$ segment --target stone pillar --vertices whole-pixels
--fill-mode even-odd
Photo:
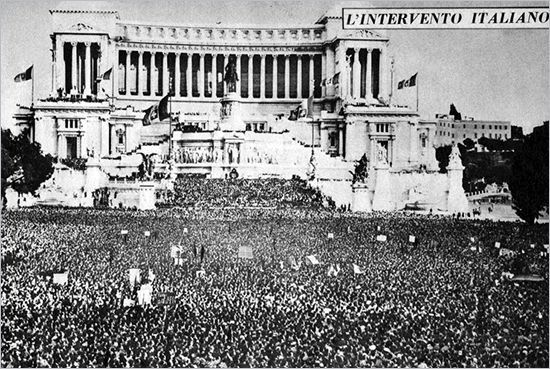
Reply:
[[[451,213],[464,212],[469,212],[469,207],[468,202],[462,186],[462,182],[464,166],[462,165],[458,148],[455,144],[449,157],[449,163],[447,167],[448,188],[447,211]]]
[[[260,55],[261,60],[260,67],[260,97],[261,99],[265,99],[266,81],[265,74],[266,76],[265,67],[265,61],[266,57],[265,53]]]
[[[344,155],[344,128],[343,126],[339,126],[338,129],[339,136],[338,141],[338,155],[341,157],[345,156]]]
[[[192,97],[192,54],[188,52],[187,56],[187,60],[186,79],[186,86],[187,96],[188,98]]]
[[[156,52],[151,52],[150,68],[151,80],[150,87],[151,85],[151,91],[150,96],[155,96],[158,90],[158,71],[156,68]]]
[[[368,48],[367,50],[366,69],[366,99],[369,101],[373,100],[372,89],[372,48]]]
[[[175,53],[175,69],[174,82],[173,89],[174,97],[179,97],[180,95],[180,81],[181,73],[180,68],[181,58],[181,54],[179,53]]]
[[[71,70],[71,94],[75,94],[78,92],[77,81],[77,42],[71,42],[72,49]]]
[[[212,61],[211,76],[212,82],[211,80],[212,86],[212,97],[217,97],[217,54],[212,54]]]
[[[277,61],[278,56],[279,55],[275,54],[273,56],[273,80],[272,78],[273,83],[272,88],[273,86],[273,99],[277,99],[277,95],[278,89],[277,90],[278,80],[278,59]]]
[[[162,71],[162,95],[166,95],[168,93],[169,89],[169,81],[168,60],[168,55],[167,51],[162,53],[163,58]]]
[[[326,85],[326,92],[327,96],[334,96],[334,87],[333,78],[335,74],[334,66],[335,68],[334,52],[331,46],[329,45],[328,44],[326,51],[326,76],[327,80],[331,79],[331,83]],[[339,77],[342,78],[342,76]]]
[[[56,52],[57,74],[57,83],[56,90],[60,87],[66,92],[66,75],[65,73],[66,67],[64,55],[65,55],[64,51],[65,49],[64,47],[65,43],[61,41],[58,41],[58,48]],[[53,92],[57,93],[57,91]]]
[[[137,95],[139,96],[143,96],[144,84],[143,82],[144,78],[142,68],[143,70],[143,51],[138,51],[138,55],[137,76]]]
[[[204,60],[205,54],[200,52],[199,57],[200,55],[199,65],[198,76],[197,80],[198,86],[198,91],[199,97],[203,97],[204,95]]]
[[[386,161],[379,160],[375,167],[375,185],[373,201],[372,205],[372,209],[376,211],[387,211],[394,210],[394,206],[392,202],[391,187],[391,183],[389,170],[389,166]]]
[[[309,96],[313,96],[314,94],[315,79],[314,78],[314,54],[312,54],[311,56],[310,54],[309,65]]]
[[[253,98],[253,61],[254,55],[248,55],[248,98]]]
[[[302,98],[302,55],[297,55],[297,98]]]
[[[127,49],[126,53],[126,57],[125,76],[125,95],[130,95],[130,76],[131,56],[131,51]]]
[[[321,89],[321,96],[323,97],[327,95],[327,88],[326,84],[327,80],[327,67],[326,69],[327,61],[327,57],[326,52],[324,52],[321,57],[321,85],[320,83]]]
[[[286,54],[288,55],[284,55],[285,61],[285,74],[284,79],[285,83],[285,87],[284,96],[287,100],[290,96],[290,55]]]
[[[85,60],[84,87],[85,85],[83,94],[87,96],[91,95],[91,43],[86,41],[85,46]]]
[[[238,76],[238,80],[236,83],[236,91],[239,97],[241,97],[241,79],[242,81],[241,72],[241,59],[242,55],[241,54],[237,54],[236,57],[236,68]]]
[[[357,183],[352,186],[352,211],[357,212],[372,212],[370,191],[367,184],[363,183]]]
[[[227,65],[228,61],[228,56],[225,54],[223,54],[222,71],[222,76],[225,72],[225,69]],[[222,77],[222,87],[223,85],[222,92],[222,96],[225,96],[228,92],[227,86],[225,81]]]
[[[377,98],[380,100],[381,98],[385,102],[387,102],[388,98],[386,90],[386,78],[385,78],[387,66],[387,50],[381,48],[379,56],[379,71],[378,82],[379,90]]]
[[[361,48],[355,48],[354,51],[353,72],[353,92],[352,94],[353,98],[360,98],[361,96],[361,65],[359,59],[360,52]]]

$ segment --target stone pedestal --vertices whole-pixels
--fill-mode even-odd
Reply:
[[[371,212],[372,210],[371,202],[370,193],[368,186],[364,183],[357,183],[352,186],[352,211],[357,212]]]
[[[465,212],[465,213],[469,211],[469,207],[467,199],[462,185],[463,171],[464,167],[458,167],[455,166],[447,168],[448,174],[447,172],[449,187],[447,201],[447,211],[451,213]]]
[[[86,174],[85,183],[85,188],[86,196],[81,198],[81,206],[86,207],[93,207],[94,203],[92,193],[96,190],[100,188],[108,186],[108,178],[107,174],[102,171],[101,168],[100,160],[97,158],[90,157],[87,162]]]
[[[154,182],[141,182],[139,185],[139,210],[151,210],[156,208],[155,204],[156,200],[155,195],[155,187]]]
[[[221,104],[221,115],[220,130],[225,131],[245,131],[245,125],[241,115],[240,96],[236,93],[228,93],[220,100]]]
[[[389,168],[388,164],[383,162],[378,164],[375,168],[375,183],[374,196],[372,204],[372,210],[379,211],[388,211],[393,210],[392,197],[391,184],[390,177]]]

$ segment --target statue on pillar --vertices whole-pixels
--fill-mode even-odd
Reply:
[[[452,148],[451,152],[449,156],[449,163],[447,167],[448,168],[462,168],[462,161],[460,156],[460,152],[458,147],[455,143]]]
[[[236,91],[236,82],[240,80],[239,79],[236,68],[235,58],[233,57],[229,57],[229,60],[227,65],[225,68],[225,72],[224,81],[225,81],[227,85],[228,93],[235,93]]]
[[[154,164],[152,158],[158,154],[155,153],[147,155],[143,153],[139,153],[142,157],[142,163],[139,165],[138,170],[138,175],[141,180],[148,180],[152,179],[153,175],[153,168]]]

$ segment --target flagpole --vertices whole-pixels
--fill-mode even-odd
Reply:
[[[31,96],[31,107],[35,106],[34,105],[34,72],[34,65],[33,65],[31,70],[32,75],[31,76],[32,81]]]
[[[169,129],[168,156],[168,160],[172,159],[171,158],[172,144],[171,136],[172,132],[172,90],[173,86],[172,85],[172,81],[170,81],[170,85],[169,94],[170,94],[169,99],[169,111],[170,109],[169,116],[170,114],[169,121]]]
[[[416,84],[416,110],[418,114],[419,108],[419,97],[418,90],[419,92],[418,83],[419,85],[418,80],[418,76],[416,76],[416,82],[415,80]]]

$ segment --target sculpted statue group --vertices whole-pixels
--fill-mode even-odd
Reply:
[[[211,163],[223,164],[227,159],[227,163],[232,164],[240,163],[240,149],[236,146],[229,146],[224,150],[220,148],[204,147],[185,147],[177,149],[175,153],[175,159],[177,163],[188,164]]]

